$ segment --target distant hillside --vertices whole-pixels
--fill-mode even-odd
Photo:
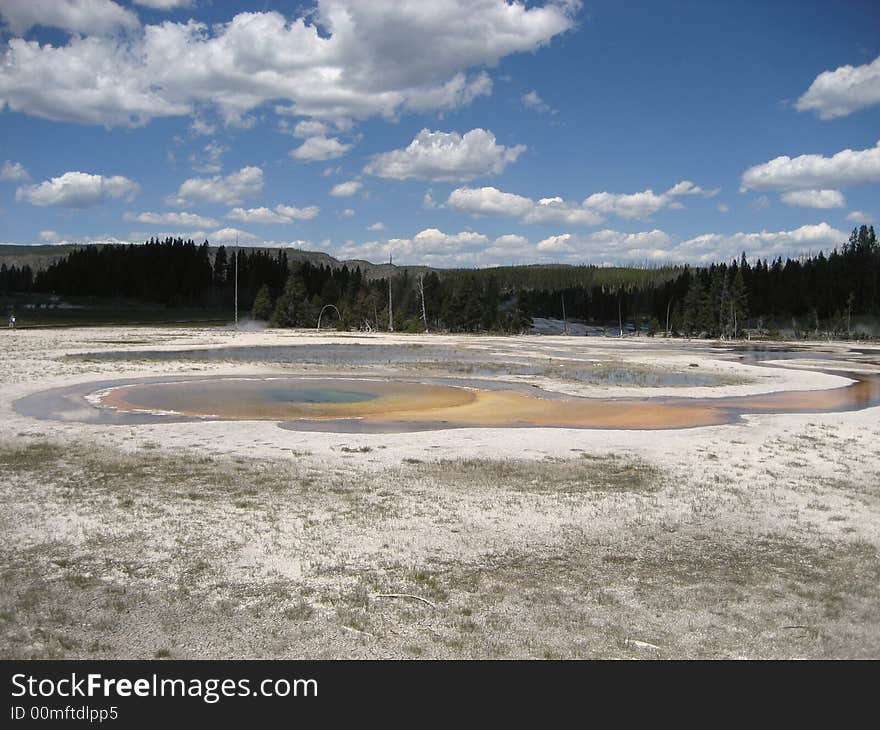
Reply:
[[[0,265],[5,264],[9,267],[16,266],[20,268],[27,265],[35,272],[46,268],[52,263],[62,258],[80,246],[74,245],[22,245],[0,244]]]
[[[84,246],[77,244],[49,245],[24,245],[0,244],[0,265],[21,267],[27,265],[35,272],[43,270],[72,251]],[[385,263],[375,264],[365,260],[349,260],[341,261],[326,253],[284,248],[289,261],[308,262],[314,265],[322,265],[335,269],[347,266],[351,269],[359,267],[369,280],[385,278],[391,272],[400,272],[405,270],[411,273],[426,272],[432,269],[424,266],[398,266]],[[273,255],[283,249],[264,247],[246,247],[250,250],[261,250],[269,252]],[[209,249],[213,257],[218,248],[211,245]],[[104,244],[89,244],[101,249]]]

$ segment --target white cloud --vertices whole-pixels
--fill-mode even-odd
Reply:
[[[530,198],[504,192],[493,187],[471,188],[464,187],[451,191],[446,205],[455,211],[477,216],[501,216],[515,218],[525,223],[556,223],[572,225],[595,225],[603,221],[603,216],[576,203],[567,202],[558,197],[541,199],[537,202]]]
[[[181,8],[189,8],[194,6],[194,0],[134,0],[135,4],[153,9],[166,11]]]
[[[382,231],[386,230],[386,226],[381,222],[377,222],[368,226],[367,229],[371,231]]]
[[[135,13],[125,9],[111,0],[4,0],[0,6],[0,16],[11,32],[18,35],[25,33],[29,28],[39,25],[58,28],[72,33],[83,34],[99,34],[110,33],[120,28],[134,29],[140,25]]]
[[[797,101],[796,108],[801,111],[812,110],[818,113],[820,118],[826,120],[848,115],[854,112],[873,105],[880,104],[880,56],[871,63],[855,67],[846,65],[831,71],[826,71],[817,76],[808,89]]]
[[[590,226],[600,224],[609,214],[624,218],[649,219],[651,215],[664,208],[671,207],[682,207],[676,198],[686,195],[701,195],[707,197],[714,195],[718,191],[705,191],[689,181],[681,181],[664,193],[658,195],[651,190],[630,194],[595,193],[580,203],[565,200],[558,196],[534,200],[530,198],[502,191],[492,187],[472,188],[464,187],[453,190],[447,201],[447,206],[456,211],[478,216],[503,216],[515,218],[524,223],[536,224],[549,223]]]
[[[117,126],[139,126],[156,117],[189,115],[205,105],[215,108],[228,123],[235,123],[266,102],[281,102],[290,114],[324,120],[359,120],[379,116],[391,119],[408,110],[449,109],[489,92],[491,82],[485,73],[468,74],[473,69],[495,66],[502,57],[519,52],[532,52],[574,27],[579,0],[532,6],[500,0],[446,0],[434,4],[416,0],[318,0],[317,7],[292,20],[277,12],[241,12],[226,23],[172,22],[144,26],[124,36],[71,37],[67,45],[53,46],[11,38],[0,74],[0,99],[11,109],[45,118]],[[93,33],[136,17],[108,0],[83,0],[79,3],[60,3],[56,0],[6,0],[9,21],[19,30],[32,21],[30,7],[37,3],[59,23]],[[89,23],[82,19],[58,19],[74,5],[105,10]]]
[[[592,262],[601,263],[666,259],[671,237],[660,229],[633,233],[628,233],[607,229],[587,235],[576,235],[568,233],[550,236],[538,242],[535,248],[539,254],[552,254],[551,259],[566,262]]]
[[[127,221],[134,221],[154,225],[176,226],[188,228],[196,227],[205,228],[216,226],[218,223],[215,219],[186,212],[167,212],[163,213],[147,212],[143,212],[138,214],[125,213],[122,218]]]
[[[537,250],[542,252],[565,253],[573,253],[574,249],[572,245],[573,238],[572,234],[566,233],[565,234],[555,235],[545,238],[537,244]]]
[[[43,230],[39,232],[40,238],[44,241],[48,243],[56,243],[60,240],[61,236],[57,231],[51,230]]]
[[[411,238],[394,238],[357,244],[347,243],[338,249],[337,255],[346,258],[366,258],[372,261],[387,261],[391,254],[397,262],[405,263],[421,263],[431,265],[445,265],[460,258],[464,253],[466,258],[478,254],[490,244],[490,239],[482,234],[466,231],[455,234],[447,234],[435,228],[430,228],[421,231]]]
[[[821,209],[843,208],[846,204],[845,198],[842,192],[835,190],[826,189],[828,190],[800,190],[784,192],[781,196],[782,201],[788,205]]]
[[[75,171],[71,171],[59,176],[35,185],[19,187],[16,193],[16,200],[23,200],[37,206],[58,206],[74,208],[82,208],[101,204],[109,198],[124,198],[130,200],[140,191],[138,184],[123,176],[114,176],[108,177]]]
[[[344,218],[349,218],[354,216],[355,215],[355,211],[354,210],[350,208],[345,208],[347,209],[342,210],[339,215]]]
[[[336,185],[330,190],[330,195],[336,197],[349,197],[355,195],[362,187],[362,183],[358,181],[347,181]]]
[[[440,181],[464,181],[476,177],[500,173],[527,148],[523,145],[508,147],[497,144],[493,133],[477,127],[462,135],[456,132],[447,133],[422,129],[406,148],[394,150],[376,155],[364,169],[365,173],[381,177],[402,180],[411,178]]]
[[[230,149],[214,140],[205,145],[200,153],[195,153],[190,156],[190,163],[192,167],[196,172],[207,173],[216,173],[220,171],[222,167],[222,156]]]
[[[329,130],[326,124],[322,122],[314,120],[303,120],[298,122],[292,130],[292,134],[296,137],[301,138],[305,138],[321,136],[325,136]]]
[[[365,258],[372,261],[384,261],[392,254],[395,261],[404,264],[426,264],[438,266],[484,266],[514,263],[564,262],[569,263],[643,260],[647,258],[656,258],[658,247],[668,246],[671,240],[667,234],[658,230],[635,233],[623,233],[609,230],[597,232],[586,236],[564,233],[548,237],[535,243],[519,234],[504,234],[492,240],[483,234],[471,231],[448,234],[430,227],[409,238],[397,238],[369,241],[359,244],[348,242],[336,250],[336,255],[345,258]]]
[[[491,79],[484,71],[473,77],[467,77],[464,73],[459,73],[443,85],[423,90],[415,90],[411,92],[406,103],[407,110],[422,112],[434,110],[449,110],[469,105],[476,97],[491,95],[493,86]]]
[[[705,234],[683,241],[669,251],[671,257],[676,257],[684,261],[703,263],[728,259],[736,257],[743,251],[750,257],[773,258],[777,256],[796,256],[808,253],[816,253],[820,250],[827,251],[847,241],[847,234],[823,222],[815,225],[805,225],[793,230],[772,232],[721,234]]]
[[[385,261],[391,253],[400,264],[428,264],[438,266],[483,266],[516,263],[587,263],[604,264],[637,263],[685,263],[704,264],[738,258],[743,250],[750,257],[772,258],[776,256],[795,256],[820,250],[828,251],[846,240],[848,235],[823,222],[787,231],[762,231],[758,233],[705,234],[681,241],[658,229],[630,232],[607,229],[588,234],[559,233],[534,242],[518,234],[506,234],[491,240],[483,234],[469,231],[451,235],[431,227],[410,238],[392,238],[359,243],[347,242],[335,250],[335,255],[344,258],[363,258],[373,261]]]
[[[302,208],[280,204],[271,209],[264,207],[247,209],[235,208],[227,214],[227,218],[247,223],[270,224],[290,224],[297,220],[312,220],[319,214],[320,208],[316,206],[310,206]]]
[[[166,202],[171,205],[181,207],[195,203],[213,203],[231,205],[239,203],[244,199],[255,197],[261,194],[263,187],[263,172],[259,167],[248,166],[226,176],[216,175],[210,178],[192,178],[183,182],[175,196],[170,196]]]
[[[618,194],[605,192],[595,193],[586,198],[583,204],[588,208],[606,215],[615,215],[619,217],[631,219],[645,219],[665,207],[670,206],[670,201],[666,196],[655,194],[650,188],[644,191],[631,194]]]
[[[680,208],[684,206],[676,199],[682,196],[695,195],[706,197],[713,197],[719,190],[704,190],[687,179],[676,184],[664,193],[656,194],[650,189],[631,194],[617,194],[605,192],[595,193],[586,198],[581,205],[586,208],[607,215],[614,215],[627,219],[649,220],[652,215],[665,208]]]
[[[238,207],[232,210],[227,214],[227,218],[245,223],[270,224],[284,224],[289,223],[293,220],[266,207],[245,209]]]
[[[146,82],[133,68],[134,58],[125,58],[138,53],[133,50],[119,50],[113,41],[92,36],[83,38],[74,36],[67,46],[55,47],[17,38],[10,39],[0,72],[0,107],[7,106],[12,110],[48,119],[114,126],[134,127],[144,125],[153,117],[188,115],[193,109],[188,100],[171,99],[164,93],[158,78],[155,85]]]
[[[204,235],[212,244],[224,244],[226,245],[238,243],[254,244],[260,241],[260,237],[247,231],[235,228],[223,228]],[[202,234],[197,236],[193,234],[193,238],[203,238]]]
[[[856,223],[863,224],[869,224],[874,222],[875,217],[867,213],[855,209],[846,216],[846,220]]]
[[[24,167],[20,162],[13,162],[6,160],[0,168],[0,181],[14,182],[18,182],[30,180],[30,176]]]
[[[555,114],[556,110],[552,109],[538,94],[534,89],[521,97],[521,102],[525,107],[541,113]]]
[[[515,234],[506,234],[495,238],[495,244],[511,246],[520,246],[528,244],[528,239],[523,236]]]
[[[323,161],[338,158],[344,155],[353,145],[340,142],[336,137],[329,138],[322,136],[315,136],[307,138],[302,145],[291,152],[290,155],[299,160],[311,162],[314,161]]]
[[[780,156],[768,162],[748,168],[742,175],[741,191],[754,190],[792,190],[841,188],[854,185],[880,182],[880,141],[875,147],[857,151],[846,149],[828,158],[819,154],[807,154],[796,157]]]
[[[293,220],[313,220],[320,212],[319,206],[309,206],[302,208],[280,204],[275,207],[275,211]]]
[[[730,209],[728,205],[724,203],[718,203],[716,207],[719,213],[727,213],[731,210]]]

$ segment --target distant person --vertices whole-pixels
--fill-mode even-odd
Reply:
[[[14,329],[15,328],[16,318],[14,314],[10,314],[8,327],[12,329]]]

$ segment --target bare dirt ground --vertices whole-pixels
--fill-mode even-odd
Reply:
[[[837,414],[759,415],[731,425],[660,431],[476,428],[401,434],[344,434],[287,432],[272,422],[215,422],[114,426],[30,419],[15,413],[15,399],[51,387],[123,377],[273,372],[442,373],[443,367],[388,362],[352,369],[312,364],[77,359],[68,354],[109,350],[345,343],[409,346],[441,343],[452,350],[484,352],[493,364],[518,355],[595,360],[603,366],[684,371],[692,365],[718,378],[719,386],[651,388],[578,383],[557,372],[508,378],[578,395],[724,395],[838,387],[843,380],[816,371],[826,363],[805,359],[776,370],[713,357],[680,342],[563,337],[516,338],[323,335],[285,331],[235,333],[224,329],[84,329],[0,332],[0,655],[4,658],[583,658],[880,657],[880,407]],[[863,361],[849,369],[880,370]],[[848,348],[833,345],[842,360]]]

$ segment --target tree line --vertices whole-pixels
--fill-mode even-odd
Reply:
[[[314,327],[319,319],[341,329],[517,333],[530,327],[534,318],[575,319],[602,326],[694,336],[739,337],[746,331],[767,329],[773,323],[791,320],[794,330],[851,334],[853,317],[880,314],[880,250],[873,227],[860,226],[832,253],[799,258],[748,261],[744,252],[738,260],[701,267],[665,267],[527,266],[409,272],[406,268],[384,278],[370,278],[360,268],[289,261],[285,250],[239,249],[235,251],[179,238],[153,239],[142,245],[84,246],[35,273],[28,267],[0,266],[0,294],[18,293],[133,300],[163,305],[231,309],[237,277],[239,308],[280,327]]]

